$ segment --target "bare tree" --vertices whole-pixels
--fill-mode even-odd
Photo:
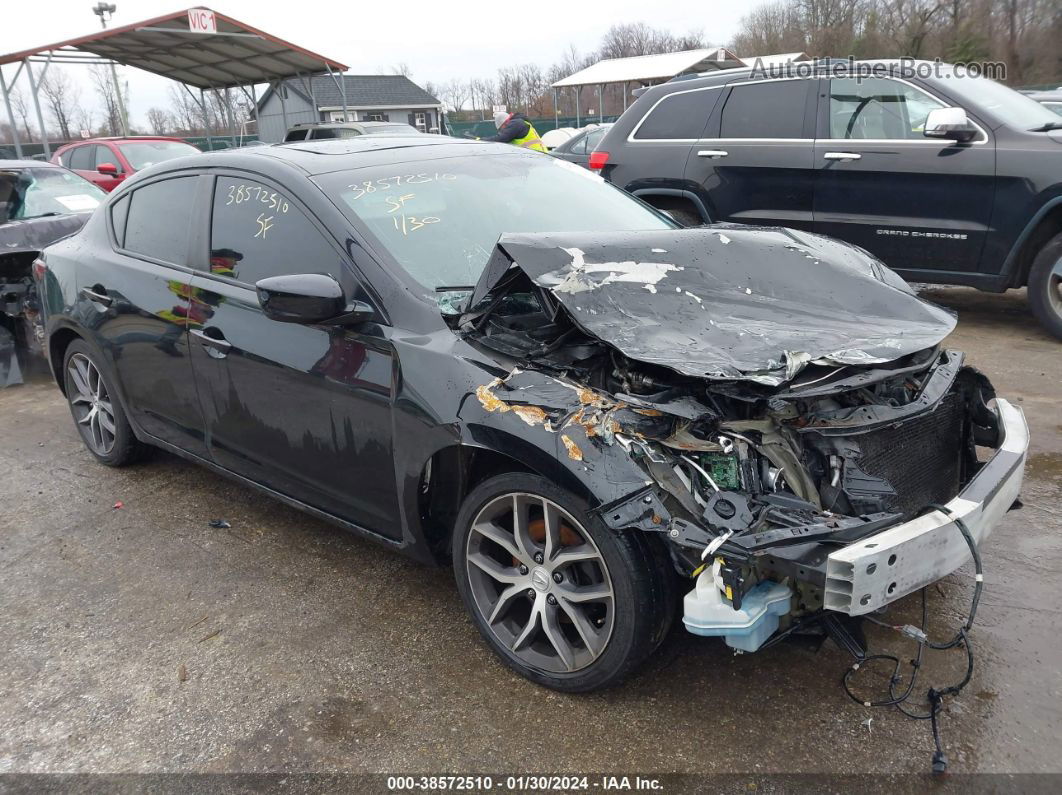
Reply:
[[[29,105],[24,94],[20,88],[11,88],[9,91],[9,96],[13,111],[17,117],[21,118],[24,136],[27,141],[32,141],[33,137],[28,120],[29,116]]]
[[[198,103],[185,88],[174,84],[169,87],[171,109],[170,114],[175,131],[190,135],[202,134],[206,128],[202,111]]]
[[[40,89],[46,105],[59,129],[62,140],[70,140],[72,136],[71,130],[73,113],[80,104],[80,89],[69,77],[67,73],[55,65],[41,82]]]
[[[97,96],[101,103],[104,116],[103,124],[107,135],[122,135],[121,107],[112,77],[108,67],[96,64],[91,66],[89,72],[90,81]],[[124,104],[128,108],[128,89],[127,85],[122,89]]]
[[[439,87],[440,95],[438,98],[448,105],[451,110],[456,112],[462,110],[471,97],[471,89],[470,84],[458,78],[454,78],[446,83]]]
[[[406,62],[400,62],[391,66],[391,73],[395,75],[401,75],[408,78],[412,76],[412,73],[410,68]]]
[[[164,109],[157,107],[153,107],[148,110],[146,115],[150,129],[154,135],[163,135],[170,131],[173,127],[171,114]]]
[[[477,107],[485,112],[490,110],[498,101],[497,89],[494,81],[488,78],[486,79],[478,78],[471,81],[471,85],[473,94],[473,104]]]

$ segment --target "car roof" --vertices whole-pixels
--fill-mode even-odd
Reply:
[[[639,96],[652,90],[665,87],[664,92],[687,90],[697,87],[728,83],[741,78],[756,75],[756,79],[768,79],[785,76],[784,70],[793,66],[802,70],[811,70],[810,74],[801,73],[791,75],[808,79],[825,75],[843,75],[848,65],[857,70],[862,66],[875,65],[909,69],[922,64],[937,65],[932,61],[903,59],[870,59],[851,61],[844,59],[820,59],[816,61],[796,62],[789,63],[743,66],[678,76],[667,82],[648,87],[643,91],[639,91]],[[939,64],[944,69],[952,68],[950,64]]]
[[[481,142],[442,135],[411,132],[407,135],[383,136],[361,136],[354,138],[313,140],[210,152],[171,160],[153,167],[152,174],[196,166],[251,168],[261,167],[263,159],[287,163],[310,176],[371,166],[452,156],[460,156],[521,153],[531,156],[542,156],[528,150],[501,143]]]
[[[0,159],[0,169],[17,169],[33,167],[34,168],[52,168],[65,170],[62,166],[45,161],[30,160],[24,159]]]
[[[305,122],[297,123],[290,128],[293,129],[334,128],[360,128],[386,126],[409,126],[406,122],[384,121],[349,121],[347,122]]]
[[[104,141],[109,142],[119,142],[128,141],[132,142],[160,140],[163,141],[175,141],[184,143],[188,143],[181,138],[170,136],[109,136],[97,137],[72,141],[67,145],[76,144],[95,143]]]

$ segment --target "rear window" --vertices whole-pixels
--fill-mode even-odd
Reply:
[[[307,133],[307,129],[296,129],[288,132],[285,138],[285,142],[301,141],[306,139]]]
[[[324,127],[313,130],[312,139],[346,139],[359,136],[361,133],[357,130],[353,128],[337,128]]]
[[[738,85],[733,88],[722,111],[720,138],[759,138],[766,139],[803,138],[805,108],[809,81],[803,80],[784,80]]]
[[[69,168],[77,170],[93,170],[95,163],[94,153],[96,148],[92,145],[83,145],[74,148],[69,155]]]
[[[721,90],[698,90],[679,92],[667,96],[652,109],[633,134],[635,139],[671,140],[676,139],[697,139],[701,137],[710,115],[721,93]]]
[[[155,182],[137,189],[131,193],[124,235],[124,249],[165,262],[181,265],[186,264],[190,220],[194,202],[197,177],[187,176]]]
[[[139,142],[120,144],[121,151],[134,170],[142,170],[152,165],[176,158],[196,154],[201,150],[187,143],[175,141],[143,141]]]

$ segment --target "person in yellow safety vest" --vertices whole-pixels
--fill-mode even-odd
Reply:
[[[499,133],[481,140],[509,143],[525,148],[543,152],[547,151],[539,135],[525,115],[517,113],[496,112],[494,116],[494,122]]]

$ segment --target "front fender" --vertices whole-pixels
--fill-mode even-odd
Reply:
[[[617,528],[651,524],[656,530],[670,518],[652,487],[654,482],[626,447],[617,413],[624,407],[583,386],[541,372],[515,370],[506,377],[496,378],[480,386],[462,402],[458,415],[462,422],[462,437],[466,444],[498,452],[520,461],[539,474],[585,499],[608,525]],[[632,499],[639,507],[631,508]]]

